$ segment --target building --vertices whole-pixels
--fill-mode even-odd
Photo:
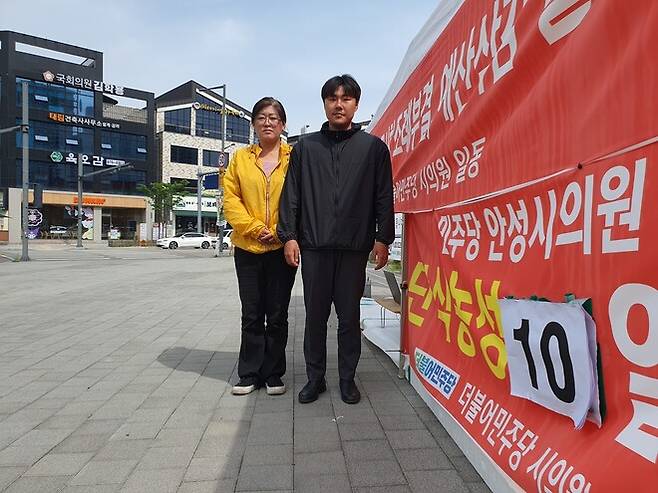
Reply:
[[[122,238],[135,238],[141,223],[149,224],[151,215],[147,200],[138,192],[138,185],[160,180],[155,138],[155,110],[153,93],[129,88],[104,80],[102,52],[10,31],[0,31],[0,128],[8,128],[20,123],[22,111],[22,82],[27,80],[29,99],[29,182],[44,186],[42,208],[30,208],[30,238],[57,238],[74,236],[77,222],[77,193],[78,159],[83,160],[83,174],[106,169],[111,170],[120,164],[129,163],[132,169],[103,173],[84,180],[83,211],[84,239],[99,241],[107,238],[111,230],[120,233]],[[9,218],[0,223],[0,241],[19,242],[21,237],[22,132],[3,133],[0,142],[0,188],[8,198],[8,204],[1,204]]]
[[[313,132],[308,132],[309,125],[305,125],[305,126],[301,128],[300,134],[287,136],[287,143],[293,146],[301,139],[306,135]],[[356,124],[360,125],[365,132],[369,131],[368,127],[370,124],[371,120],[366,120],[359,122],[353,122]]]
[[[210,173],[229,163],[231,156],[237,149],[254,143],[256,139],[251,124],[251,111],[226,98],[226,134],[223,130],[222,95],[193,81],[189,81],[155,98],[157,117],[156,129],[159,147],[162,182],[167,183],[186,181],[186,191],[191,195],[185,197],[183,203],[174,209],[176,231],[196,229],[197,207],[197,178],[200,173]],[[217,210],[216,205],[217,177],[209,175],[202,186],[206,189],[202,201],[203,232],[216,233]],[[225,137],[223,151],[222,155],[222,137]]]

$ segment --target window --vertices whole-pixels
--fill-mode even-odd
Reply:
[[[196,148],[192,148],[172,145],[170,148],[170,161],[172,162],[197,165],[198,163],[198,152]]]
[[[65,152],[65,151],[89,154],[93,154],[93,141],[94,131],[91,129],[71,126],[63,124],[38,121],[29,121],[29,148],[34,149]],[[17,148],[22,147],[22,132],[18,131],[16,134],[16,144]],[[17,125],[21,121],[17,119]]]
[[[178,133],[190,134],[191,122],[191,108],[182,108],[184,109],[173,110],[165,112],[165,131],[168,131]]]
[[[100,181],[101,191],[107,193],[114,193],[132,195],[140,194],[137,189],[140,184],[142,185],[146,184],[146,172],[142,170],[134,169],[132,170],[120,170],[116,173],[111,173],[100,175]]]
[[[220,161],[221,151],[203,150],[203,166],[218,167],[220,166]],[[224,164],[225,166],[227,163],[228,157],[228,153],[224,153],[225,157]]]
[[[146,136],[142,135],[129,134],[116,132],[104,131],[101,134],[101,155],[106,157],[113,158],[131,160],[138,160],[142,161],[146,159],[146,154],[137,149],[142,149],[146,150]]]
[[[216,102],[196,92],[195,96],[195,101],[196,101],[203,104],[208,104],[208,105],[220,108],[222,106]]]
[[[62,163],[56,164],[51,162],[37,161],[30,160],[29,165],[29,179],[30,183],[37,183],[42,185],[46,188],[60,190],[77,190],[77,182],[78,166],[67,163]],[[16,187],[22,187],[22,160],[16,160]],[[84,180],[84,189],[87,191],[92,191],[93,177]],[[89,173],[98,169],[91,166],[83,166],[83,174]]]
[[[38,183],[49,189],[73,191],[77,190],[78,169],[77,165],[62,162],[57,164],[51,162],[37,161],[30,160],[29,167],[29,183]],[[84,191],[98,193],[116,193],[132,195],[139,195],[138,185],[146,183],[146,174],[144,170],[134,169],[136,170],[119,170],[115,173],[110,173],[84,179]],[[18,159],[16,163],[16,187],[22,187],[22,160]],[[83,173],[87,174],[99,170],[96,166],[83,166]]]
[[[249,143],[250,127],[250,123],[247,119],[234,115],[227,115],[227,126],[226,139],[229,141],[248,144]]]
[[[221,113],[208,110],[196,110],[196,136],[221,139],[222,135],[222,117]]]
[[[17,107],[22,107],[22,82],[27,81],[29,85],[28,88],[30,110],[34,109],[61,113],[78,116],[94,116],[94,91],[75,88],[17,77],[16,80],[16,103]]]

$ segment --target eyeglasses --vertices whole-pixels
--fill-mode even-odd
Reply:
[[[263,124],[268,121],[274,125],[278,124],[281,120],[278,116],[274,115],[260,115],[255,118],[256,123]]]

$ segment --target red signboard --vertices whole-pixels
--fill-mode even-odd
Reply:
[[[650,201],[658,194],[658,97],[655,89],[658,73],[654,51],[658,44],[658,9],[651,1],[514,0],[466,0],[375,122],[373,133],[385,139],[393,155],[396,211],[407,212],[405,224],[409,290],[404,332],[412,369],[426,388],[505,474],[525,490],[546,493],[613,491],[654,492],[658,467],[658,260],[653,243],[658,216]],[[567,295],[590,300],[596,328],[602,425],[588,421],[578,430],[571,419],[530,401],[510,395],[510,373],[498,299],[507,297],[526,298],[534,296],[561,303]],[[536,371],[556,371],[551,361],[533,361]]]
[[[658,45],[658,12],[654,1],[514,0],[467,0],[462,6],[380,117],[376,121],[372,133],[381,137],[389,146],[393,159],[396,208],[399,212],[424,211],[523,183],[584,163],[655,136],[658,128],[658,66],[655,62],[655,50]]]
[[[441,403],[502,470],[527,491],[549,492],[590,491],[654,491],[655,484],[646,480],[658,475],[658,291],[655,287],[658,262],[652,243],[654,230],[644,225],[658,225],[658,211],[648,203],[658,192],[658,176],[655,165],[658,161],[658,144],[500,197],[445,210],[407,215],[409,281],[407,322],[408,348],[412,366],[430,393]],[[601,429],[589,421],[578,431],[571,420],[526,400],[510,396],[510,377],[497,300],[508,296],[525,297],[536,296],[562,302],[568,293],[591,300],[597,331],[605,411]],[[448,374],[430,375],[418,366],[418,354],[425,353]],[[614,201],[610,201],[610,183],[626,184]],[[638,228],[623,223],[623,213],[637,219]],[[440,390],[451,389],[450,397]]]

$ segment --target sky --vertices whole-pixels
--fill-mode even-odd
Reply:
[[[227,83],[227,98],[248,109],[262,96],[272,96],[282,101],[288,116],[289,135],[299,134],[302,126],[309,125],[309,131],[317,130],[325,119],[320,94],[321,85],[334,74],[351,73],[361,85],[362,95],[355,121],[368,120],[376,111],[390,84],[411,41],[441,0],[367,0],[335,1],[187,0],[0,0],[0,30],[13,30],[104,52],[104,81],[161,94],[191,79],[208,87]]]

